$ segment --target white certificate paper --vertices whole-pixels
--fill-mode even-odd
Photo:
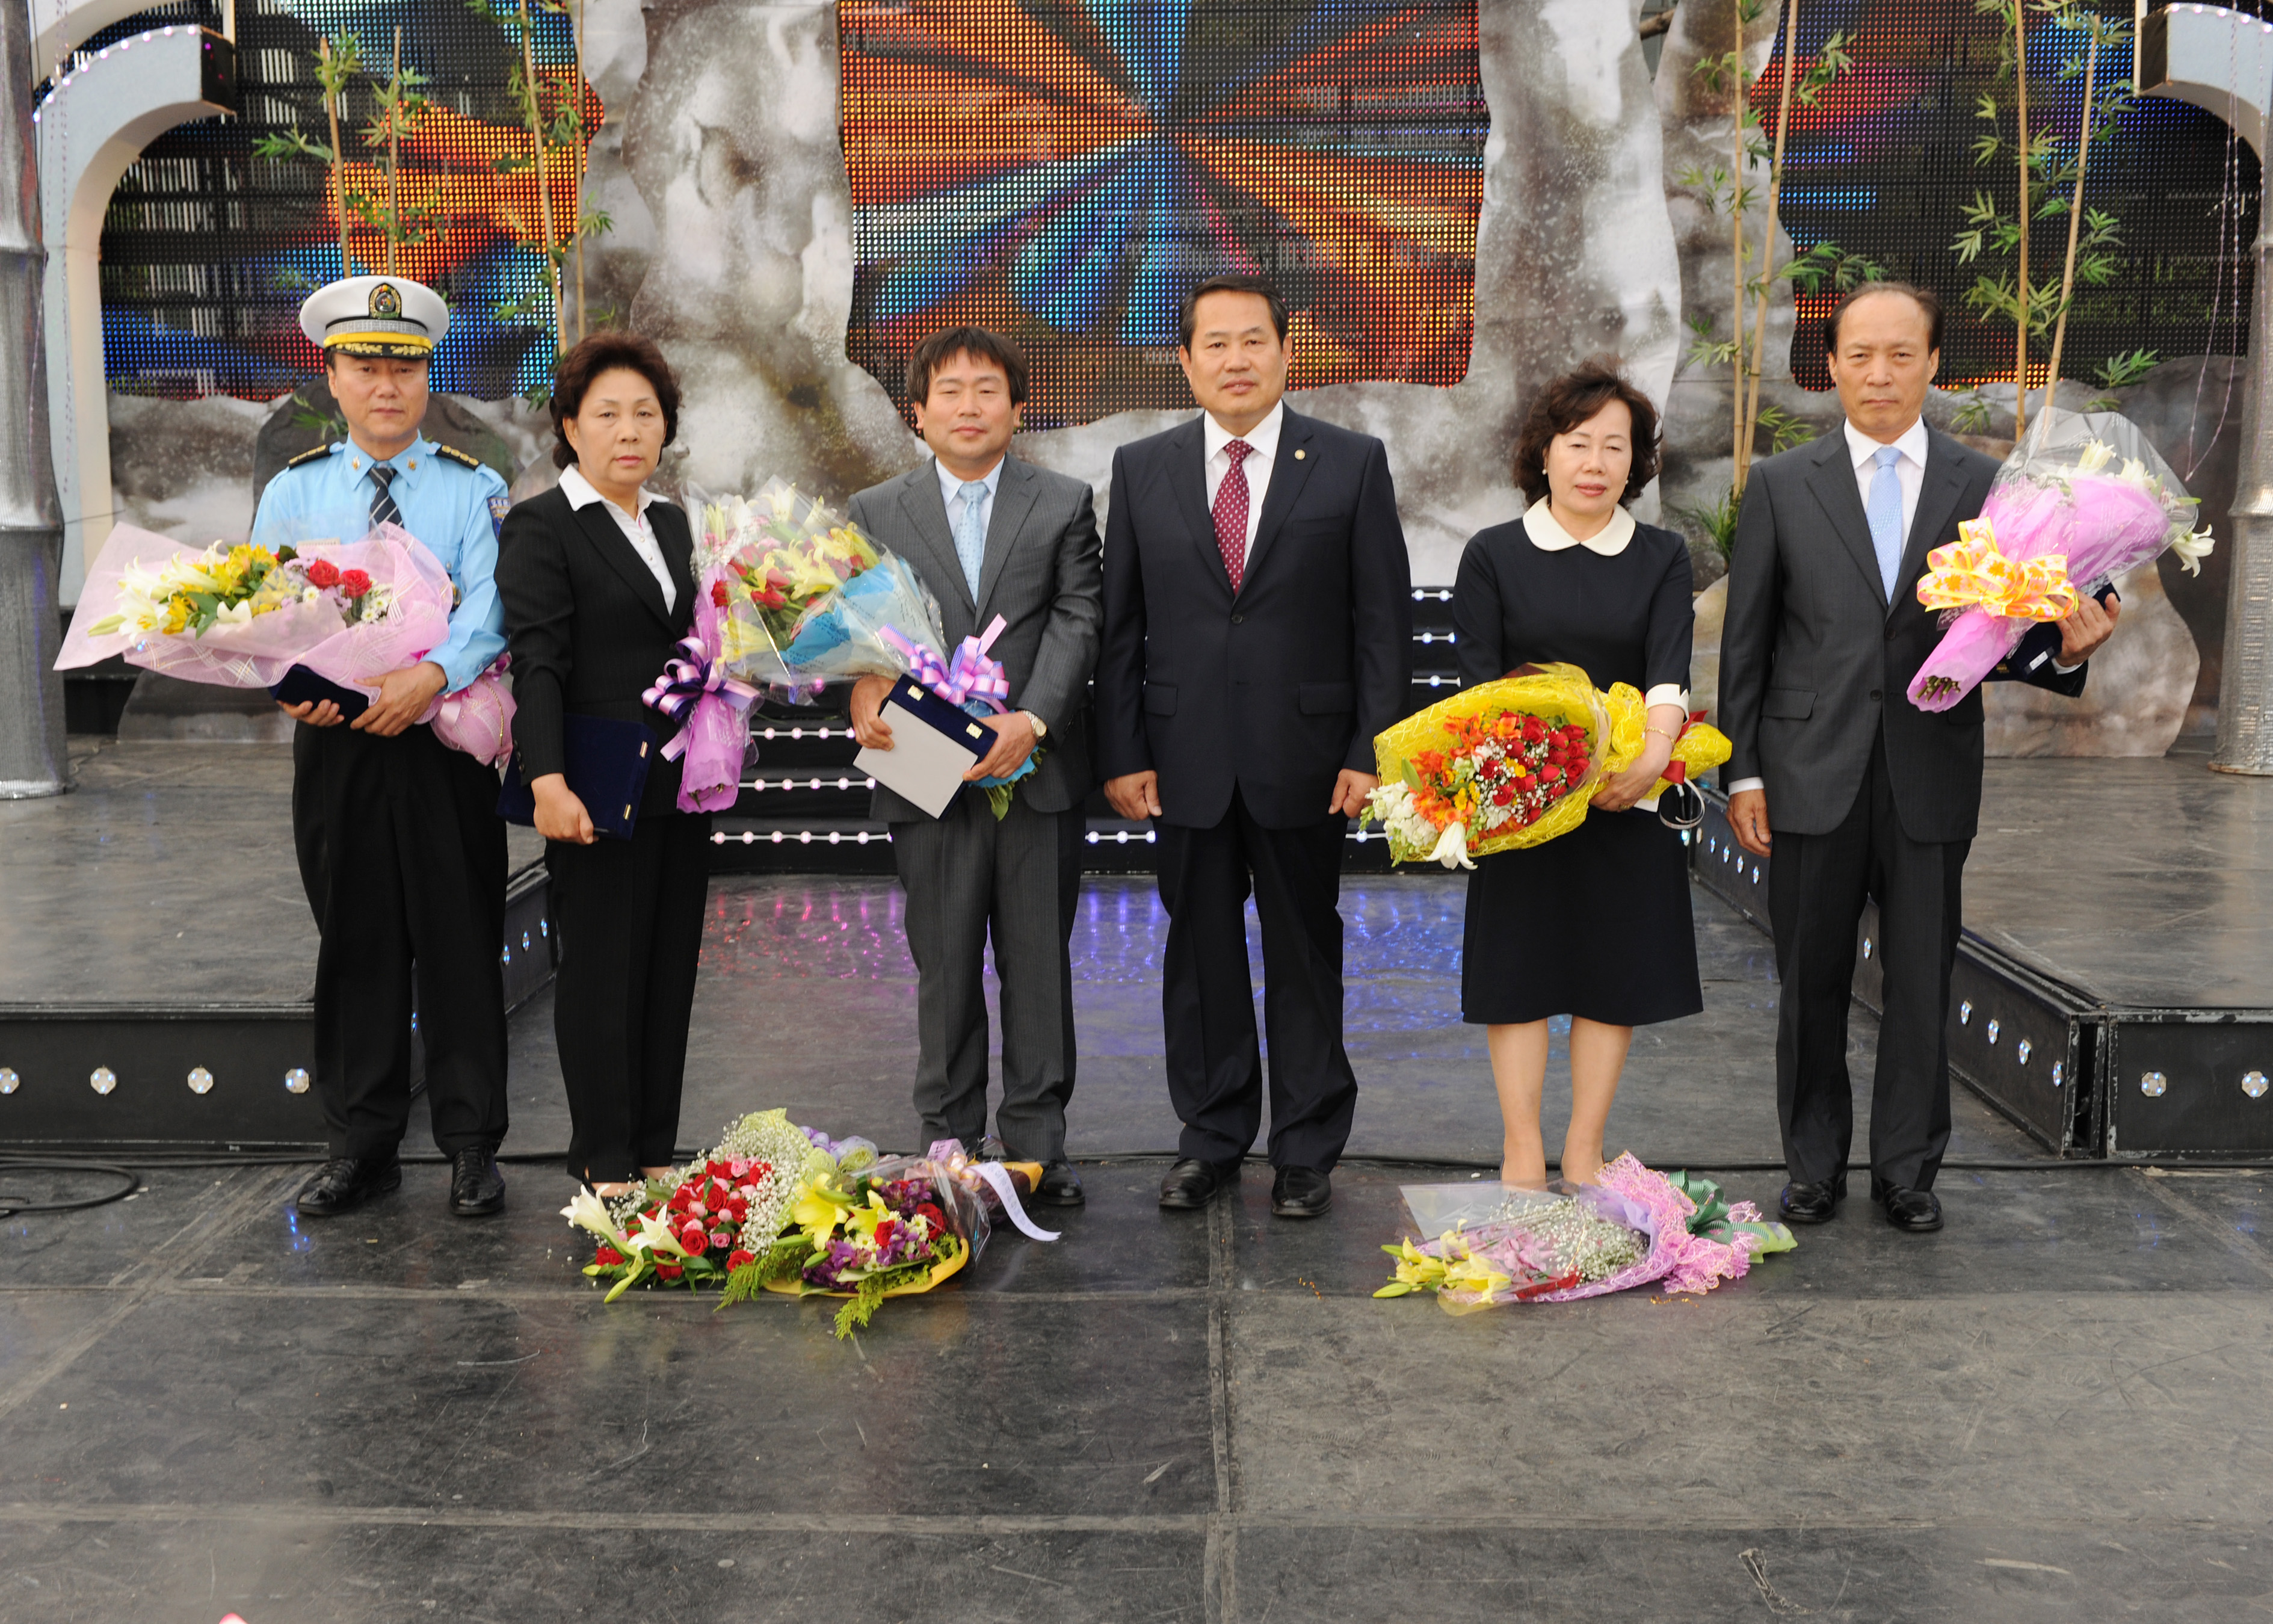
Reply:
[[[897,689],[880,708],[879,719],[892,730],[892,749],[863,748],[856,757],[855,767],[937,818],[941,816],[964,784],[964,776],[991,744],[991,733],[975,719],[955,711],[954,733],[945,732],[927,717],[901,704]]]

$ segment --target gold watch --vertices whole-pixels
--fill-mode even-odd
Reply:
[[[1039,716],[1029,710],[1023,710],[1018,713],[1027,719],[1038,742],[1046,740],[1048,731],[1047,725]]]

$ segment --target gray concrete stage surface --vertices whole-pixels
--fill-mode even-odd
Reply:
[[[1083,1056],[1073,1131],[1091,1198],[1054,1246],[999,1237],[958,1285],[888,1306],[856,1342],[833,1339],[824,1307],[775,1297],[722,1313],[681,1294],[639,1294],[604,1307],[557,1213],[571,1187],[556,1166],[515,1164],[503,1218],[449,1220],[441,1168],[411,1167],[401,1194],[328,1224],[294,1219],[292,1167],[158,1167],[129,1201],[0,1223],[0,1620],[334,1624],[409,1620],[1564,1620],[2227,1619],[2262,1613],[2273,1595],[2273,1257],[2263,1174],[1946,1170],[1944,1233],[1902,1237],[1859,1200],[1749,1277],[1700,1299],[1649,1295],[1451,1319],[1425,1301],[1375,1302],[1406,1181],[1459,1178],[1497,1150],[1497,1120],[1478,1035],[1458,1023],[1459,882],[1403,876],[1348,884],[1351,1047],[1365,1092],[1332,1214],[1308,1226],[1273,1222],[1261,1169],[1209,1214],[1162,1214],[1152,1198],[1174,1134],[1157,1054],[1158,906],[1145,880],[1091,880],[1076,935]],[[782,1103],[799,1119],[909,1144],[913,985],[889,883],[797,878],[716,883],[682,1137],[699,1142],[736,1111]],[[1707,1012],[1640,1034],[1611,1139],[1666,1163],[1773,1160],[1774,977],[1764,938],[1696,892]],[[559,1150],[566,1137],[545,998],[516,1018],[512,1150]],[[2021,1134],[1961,1093],[1954,1158],[2033,1160]],[[1852,1051],[1865,1115],[1872,1026],[1857,1015]],[[1732,1192],[1772,1202],[1777,1174],[1737,1172]]]

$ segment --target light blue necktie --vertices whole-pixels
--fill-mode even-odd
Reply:
[[[1873,454],[1877,468],[1869,490],[1867,518],[1888,603],[1894,602],[1903,548],[1902,494],[1895,467],[1901,455],[1897,447],[1884,445]]]
[[[962,483],[957,493],[963,506],[956,536],[956,549],[975,605],[979,596],[986,537],[986,506],[988,486],[981,481]]]

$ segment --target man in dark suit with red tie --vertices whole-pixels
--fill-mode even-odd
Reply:
[[[1286,410],[1287,306],[1262,277],[1227,274],[1201,283],[1182,304],[1181,361],[1203,416],[1115,452],[1105,547],[1105,626],[1096,688],[1099,763],[1110,802],[1129,819],[1158,819],[1158,883],[1170,921],[1162,974],[1169,1093],[1185,1128],[1159,1198],[1164,1208],[1200,1208],[1234,1178],[1260,1126],[1264,1082],[1249,973],[1243,912],[1251,889],[1260,919],[1265,973],[1275,1214],[1317,1217],[1331,1205],[1330,1174],[1347,1139],[1358,1086],[1342,1039],[1342,923],[1336,906],[1346,826],[1376,784],[1372,738],[1409,710],[1412,628],[1409,563],[1382,442]]]

